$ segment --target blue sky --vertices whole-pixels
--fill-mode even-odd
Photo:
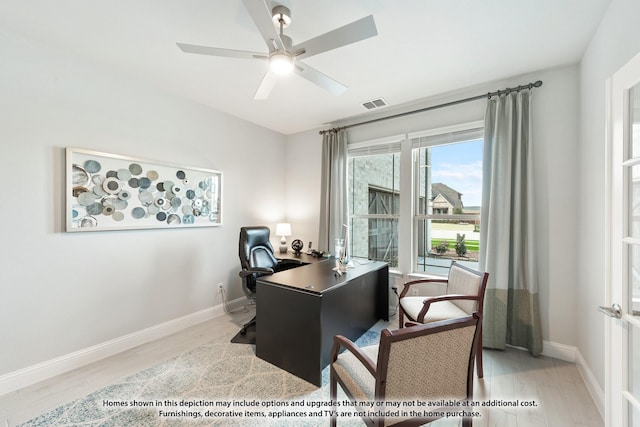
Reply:
[[[434,147],[432,149],[432,168],[431,172],[432,182],[440,182],[449,186],[462,194],[462,201],[465,206],[481,206],[482,174],[482,140],[469,142],[452,144]]]

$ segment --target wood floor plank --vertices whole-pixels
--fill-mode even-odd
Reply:
[[[484,349],[484,379],[474,378],[474,401],[486,402],[497,400],[535,400],[539,407],[511,407],[489,406],[473,408],[481,413],[481,417],[474,419],[474,427],[549,427],[553,426],[574,427],[603,427],[604,423],[574,364],[547,357],[534,358],[526,352],[508,347],[505,351]],[[186,351],[238,330],[242,324],[253,316],[253,310],[241,313],[229,314],[191,327],[179,333],[137,347],[92,364],[0,397],[0,427],[12,427],[100,389],[125,377],[169,359]],[[459,419],[444,419],[434,423],[434,427],[452,427],[461,425]],[[379,329],[386,327],[397,329],[397,319],[392,319],[391,323],[377,325]],[[365,425],[357,422],[352,425]]]

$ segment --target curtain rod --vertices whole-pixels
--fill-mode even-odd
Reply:
[[[374,119],[340,127],[319,131],[319,134],[323,135],[327,133],[335,132],[353,127],[385,120],[423,112],[468,102],[485,98],[489,99],[494,96],[499,96],[513,92],[542,86],[543,82],[539,80],[536,82],[518,86],[514,88],[507,88],[503,90],[499,90],[485,94],[448,102],[411,111],[400,113],[393,115]]]

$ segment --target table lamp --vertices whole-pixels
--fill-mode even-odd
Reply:
[[[278,223],[276,226],[276,233],[275,231],[276,236],[281,236],[279,251],[281,253],[286,253],[287,251],[286,240],[285,236],[291,236],[291,225],[288,223]]]

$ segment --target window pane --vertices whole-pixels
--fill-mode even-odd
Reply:
[[[637,245],[630,245],[628,250],[629,258],[629,284],[628,288],[629,290],[630,314],[636,316],[640,316],[640,247]]]
[[[368,250],[369,246],[368,241],[369,236],[368,225],[368,218],[352,218],[350,223],[349,250],[348,254],[350,257],[363,258],[368,259]]]
[[[448,268],[453,260],[477,269],[478,265],[479,243],[479,215],[477,224],[467,221],[447,221],[427,219],[419,219],[415,221],[415,234],[418,240],[417,247],[416,272],[428,272],[433,274],[448,275]]]
[[[397,267],[398,239],[397,226],[400,207],[399,170],[400,153],[386,153],[374,155],[349,158],[349,208],[351,216],[350,233],[350,256],[388,262],[391,267]]]
[[[628,359],[629,381],[628,391],[636,398],[640,398],[640,332],[637,327],[632,324],[629,324],[629,350]]]
[[[365,215],[373,213],[399,215],[399,153],[389,153],[387,154],[349,158],[348,164],[349,172],[349,199],[351,215]]]
[[[352,218],[350,226],[351,234],[351,252],[349,256],[387,262],[390,267],[397,267],[398,263],[398,258],[397,219]]]
[[[629,92],[629,98],[630,104],[629,109],[631,117],[631,131],[629,147],[629,158],[635,158],[640,157],[640,85],[635,85]]]
[[[415,262],[417,272],[429,272],[435,274],[447,274],[451,260],[456,260],[476,268],[478,263],[480,232],[480,214],[482,179],[482,140],[471,141],[416,149],[415,154],[418,175],[414,191],[416,216],[422,216],[414,220],[414,235],[417,240],[416,245],[417,252]]]
[[[632,237],[640,237],[640,165],[636,164],[628,170],[630,180],[629,183],[630,188],[629,189],[629,234]]]

